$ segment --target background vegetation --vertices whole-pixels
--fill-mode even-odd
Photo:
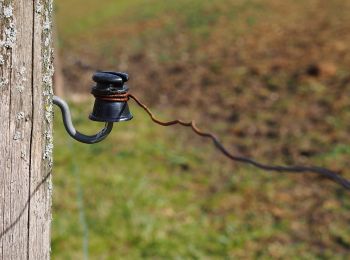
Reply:
[[[202,128],[215,131],[233,152],[251,156],[268,163],[299,164],[315,164],[328,167],[349,178],[350,133],[350,2],[342,0],[323,1],[267,0],[119,0],[57,0],[56,12],[60,56],[62,60],[67,97],[72,99],[73,117],[78,129],[91,134],[101,126],[86,120],[93,101],[82,101],[92,85],[91,75],[95,69],[127,71],[131,77],[129,85],[132,92],[146,102],[162,118],[196,119]],[[210,143],[193,136],[188,130],[178,127],[167,129],[154,125],[142,111],[130,102],[134,118],[131,122],[117,124],[111,136],[103,143],[91,146],[80,144],[70,139],[63,129],[60,116],[56,110],[55,135],[54,205],[52,240],[53,259],[112,259],[251,258],[322,258],[347,259],[350,255],[350,199],[344,190],[322,178],[310,175],[302,176],[266,173],[247,166],[228,161],[215,150]]]

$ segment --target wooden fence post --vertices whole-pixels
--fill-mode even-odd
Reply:
[[[50,259],[51,187],[52,149],[52,77],[53,73],[51,44],[52,40],[52,0],[0,0],[0,142],[0,259]]]

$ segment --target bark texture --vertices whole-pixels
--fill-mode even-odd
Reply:
[[[52,143],[52,77],[53,73],[51,40],[52,36],[51,24],[52,16],[52,0],[0,0],[0,38],[0,166],[0,259],[49,259],[50,255],[51,191]]]

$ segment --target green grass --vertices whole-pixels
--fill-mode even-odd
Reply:
[[[54,209],[52,247],[54,259],[79,259],[83,257],[83,240],[88,241],[88,253],[91,259],[120,259],[157,258],[161,259],[192,258],[198,259],[247,256],[254,257],[269,257],[274,255],[294,257],[309,257],[316,253],[308,244],[301,241],[284,246],[283,237],[293,231],[293,225],[307,226],[302,220],[294,219],[287,215],[285,219],[276,219],[272,211],[259,207],[267,202],[272,207],[287,207],[282,200],[271,202],[277,191],[290,189],[295,179],[285,176],[271,175],[256,171],[248,167],[234,167],[231,163],[209,160],[216,152],[209,142],[195,147],[186,142],[186,130],[179,128],[179,132],[152,124],[148,117],[138,108],[130,106],[136,117],[130,122],[116,124],[113,133],[104,142],[94,145],[84,145],[70,139],[62,127],[60,115],[55,118],[55,129]],[[85,119],[89,112],[89,105],[82,104],[73,107],[73,118],[78,129],[87,133],[95,133],[99,128],[96,124]],[[331,227],[322,227],[340,236],[346,241],[350,241],[349,233],[341,228],[341,223],[333,223]],[[270,240],[275,241],[265,248],[258,245]],[[80,201],[79,194],[81,189],[83,208],[79,205]],[[82,208],[84,212],[86,224],[81,220]],[[346,207],[343,212],[337,207],[340,214],[346,214]],[[251,197],[250,193],[259,194],[259,197]],[[88,235],[83,231],[87,224]],[[344,204],[350,205],[348,200],[344,200]],[[327,255],[336,253],[331,250]],[[257,246],[256,250],[248,251]]]
[[[128,48],[132,47],[134,52],[143,47],[150,41],[158,42],[160,40],[177,38],[178,34],[185,34],[191,37],[196,42],[208,38],[213,32],[212,27],[218,23],[219,19],[226,19],[225,26],[230,35],[240,34],[244,29],[236,24],[243,22],[249,28],[262,19],[259,15],[266,7],[257,0],[248,1],[242,0],[229,0],[224,4],[218,1],[202,0],[182,0],[174,1],[168,0],[164,1],[156,0],[135,0],[131,1],[123,0],[119,1],[107,0],[100,4],[93,0],[84,1],[78,0],[62,0],[56,4],[57,21],[60,43],[62,48],[71,48],[75,50],[80,50],[89,46],[93,51],[108,57],[116,47]],[[116,35],[112,33],[117,31]]]
[[[95,32],[102,29],[106,26],[111,26],[111,22],[115,27],[116,22],[122,25],[142,22],[162,16],[166,15],[169,11],[174,12],[186,18],[186,26],[191,28],[201,26],[206,26],[215,21],[220,16],[218,12],[215,16],[212,11],[208,16],[200,15],[212,6],[212,1],[205,0],[205,1],[196,0],[192,1],[180,0],[181,1],[137,0],[129,1],[123,0],[119,1],[107,0],[103,2],[100,6],[95,1],[91,0],[86,1],[82,4],[81,0],[74,0],[72,1],[60,1],[56,7],[58,17],[65,15],[65,19],[58,19],[58,24],[62,38],[67,38],[71,36],[88,33],[92,31]]]
[[[200,216],[200,205],[196,205],[193,192],[185,187],[187,182],[193,178],[192,174],[180,169],[187,165],[198,164],[201,160],[198,156],[196,151],[179,151],[179,146],[169,141],[163,129],[152,127],[146,117],[138,115],[137,118],[128,123],[117,124],[113,133],[106,142],[92,146],[88,146],[73,142],[65,134],[62,128],[56,125],[55,176],[56,189],[54,197],[59,198],[55,207],[54,225],[58,232],[54,233],[53,244],[53,249],[70,247],[60,257],[82,256],[80,242],[83,235],[79,221],[77,195],[75,175],[79,171],[89,232],[91,256],[97,255],[112,257],[116,251],[121,256],[127,256],[131,258],[144,256],[191,255],[199,255],[200,242],[195,236],[205,237],[203,233],[208,222],[206,218]],[[93,131],[98,128],[91,129],[91,123],[83,120],[75,113],[78,128]],[[194,240],[197,244],[187,246],[182,240]],[[180,218],[185,218],[185,221],[176,221],[178,213]]]
[[[95,145],[85,145],[74,141],[64,131],[58,109],[55,118],[54,185],[53,208],[52,259],[83,259],[87,253],[91,259],[238,259],[242,258],[319,259],[347,259],[350,253],[349,211],[350,201],[344,190],[321,178],[266,173],[245,165],[234,163],[219,155],[211,143],[194,136],[188,129],[162,127],[153,124],[142,110],[131,104],[131,109],[135,117],[132,121],[116,124],[112,134],[104,141]],[[192,81],[192,74],[180,75],[188,77],[180,80],[166,70],[178,63],[194,71],[194,77],[202,72],[197,67],[206,69],[203,74],[217,86],[221,96],[212,96],[226,104],[227,111],[238,108],[241,100],[245,105],[240,122],[233,123],[215,117],[218,106],[205,106],[204,116],[212,112],[211,120],[202,120],[202,127],[222,134],[222,138],[230,143],[236,126],[244,133],[258,122],[264,130],[266,120],[272,122],[285,117],[282,111],[286,111],[300,128],[295,128],[292,122],[280,120],[295,130],[285,136],[282,144],[292,148],[299,144],[307,149],[320,143],[321,152],[309,159],[314,163],[344,169],[348,167],[349,147],[347,143],[326,147],[338,132],[343,135],[348,126],[349,109],[340,111],[345,101],[333,93],[328,94],[326,84],[315,80],[302,82],[294,92],[286,96],[283,87],[295,71],[285,69],[278,73],[257,75],[272,64],[248,55],[255,47],[270,46],[267,25],[274,29],[300,21],[300,11],[308,12],[312,4],[299,1],[282,2],[275,0],[230,0],[226,1],[192,0],[135,0],[131,1],[59,0],[57,4],[57,21],[63,56],[69,60],[71,54],[91,61],[94,66],[114,67],[122,51],[131,59],[141,54],[151,58],[136,60],[133,72],[148,73],[156,71],[160,79],[176,80],[183,84]],[[324,117],[327,123],[338,131],[327,135],[322,129],[302,128],[309,115],[310,102],[300,102],[305,98],[314,103],[325,96],[325,100],[339,98],[339,117],[329,114]],[[240,144],[262,150],[258,154],[263,161],[282,162],[284,158],[273,149],[280,140],[248,135],[235,140],[233,150]],[[85,133],[95,133],[102,126],[87,120],[92,104],[72,104],[73,117],[77,129]],[[167,119],[174,114],[187,116],[191,107],[177,106],[175,101],[166,109],[155,108],[156,113]],[[270,97],[271,91],[256,83],[259,76],[267,86],[280,94],[281,98],[268,107],[259,107],[268,99],[254,99],[255,96]],[[134,77],[133,92],[145,88],[143,99],[153,95],[153,82],[141,85],[143,78]],[[244,49],[238,56],[224,54],[243,36],[250,49]],[[241,86],[243,94],[235,93],[228,83]],[[184,63],[178,62],[185,52],[192,58]],[[283,49],[289,40],[288,36],[276,46]],[[242,60],[237,67],[232,61],[237,58]],[[75,78],[74,84],[80,85],[80,80]],[[256,146],[255,139],[264,149]],[[297,101],[299,110],[294,109]],[[252,35],[257,35],[258,43]]]

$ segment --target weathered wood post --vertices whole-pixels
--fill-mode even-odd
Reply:
[[[1,30],[0,39],[0,150],[0,259],[48,259],[50,255],[51,188],[52,146],[52,77],[53,73],[51,40],[52,36],[52,0],[0,0],[0,26]]]

